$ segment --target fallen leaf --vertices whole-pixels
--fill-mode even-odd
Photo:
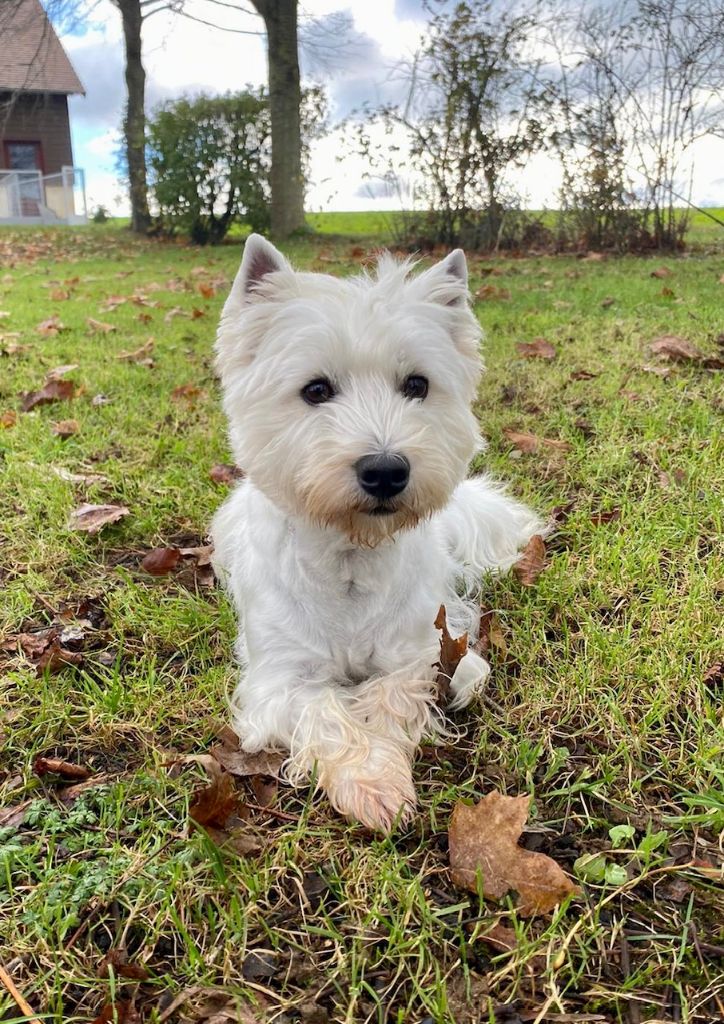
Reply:
[[[117,358],[121,361],[141,362],[145,361],[153,350],[155,342],[155,338],[149,338],[145,343],[138,348],[132,351],[124,351],[118,354]]]
[[[67,650],[61,643],[59,639],[54,639],[35,664],[37,675],[41,676],[46,671],[50,674],[55,674],[70,665],[80,665],[83,661],[83,655],[77,652]]]
[[[188,318],[189,314],[185,310],[180,307],[172,307],[164,316],[164,323],[170,323],[175,317],[184,317]]]
[[[17,413],[13,410],[8,410],[0,415],[0,428],[9,429],[15,426],[17,422]]]
[[[530,540],[522,552],[521,556],[513,567],[513,572],[519,581],[525,586],[530,586],[534,584],[540,575],[545,565],[546,547],[542,537],[536,534],[532,536]]]
[[[546,339],[542,337],[537,337],[530,343],[518,343],[516,347],[520,355],[526,358],[540,358],[548,360],[554,359],[556,355],[556,351],[553,345]]]
[[[178,386],[171,391],[171,398],[176,401],[185,400],[191,402],[195,401],[201,393],[201,389],[197,386],[190,384],[185,384]]]
[[[663,298],[673,298],[675,295],[674,291],[671,288],[664,286],[660,293]]]
[[[475,293],[475,299],[479,301],[497,300],[508,301],[511,297],[511,292],[507,289],[490,284],[479,287]]]
[[[113,1003],[108,1003],[103,1006],[92,1024],[139,1024],[141,1017],[132,1000],[120,1000]]]
[[[612,508],[614,509],[593,512],[590,517],[591,523],[596,526],[602,525],[620,519],[621,515],[621,508]]]
[[[54,422],[52,429],[52,433],[62,439],[66,439],[78,433],[80,429],[80,426],[77,420],[72,419]]]
[[[438,689],[438,698],[445,702],[448,698],[450,691],[450,682],[458,665],[467,652],[468,648],[468,634],[464,633],[459,637],[453,638],[448,631],[445,605],[441,605],[434,622],[435,628],[441,631],[440,644],[440,658],[436,665],[438,670],[436,681]]]
[[[489,609],[481,608],[478,638],[473,647],[474,651],[482,656],[485,660],[489,660],[493,650],[502,660],[506,657],[508,649],[500,622],[495,612]]]
[[[651,365],[643,365],[640,369],[644,372],[653,374],[664,379],[670,377],[672,373],[671,368]]]
[[[111,972],[116,976],[132,980],[146,980],[149,976],[149,972],[142,966],[128,963],[128,954],[126,948],[115,948],[109,950],[99,965],[98,973],[99,977],[108,977]]]
[[[571,451],[571,444],[562,440],[544,438],[527,432],[518,432],[505,427],[502,434],[517,448],[522,452],[529,454],[537,452],[543,447],[549,448],[563,452]]]
[[[50,379],[39,391],[25,393],[22,397],[21,407],[23,412],[27,412],[39,406],[72,399],[76,394],[76,385],[71,380],[55,379]]]
[[[193,800],[189,808],[189,815],[196,823],[206,827],[210,826],[222,830],[230,817],[239,812],[239,796],[236,791],[232,775],[217,765],[210,784],[195,791]]]
[[[649,346],[650,350],[663,358],[676,362],[700,362],[705,358],[703,353],[695,346],[685,338],[673,335],[664,335],[653,340]]]
[[[116,331],[116,326],[112,324],[88,317],[86,323],[93,333],[108,334]]]
[[[191,316],[192,320],[196,320],[202,318],[206,315],[206,311],[197,307],[192,308]]]
[[[543,854],[525,850],[517,844],[526,822],[530,801],[530,796],[510,797],[493,790],[473,807],[460,801],[455,805],[449,828],[449,852],[452,882],[476,894],[481,881],[484,897],[499,899],[512,889],[521,897],[516,911],[523,917],[548,913],[565,898],[580,891],[567,877],[555,861]]]
[[[581,370],[577,370],[572,372],[569,379],[573,381],[596,379],[600,375],[583,369]]]
[[[64,467],[50,467],[51,471],[60,478],[70,483],[90,485],[91,484],[109,484],[110,480],[105,475],[94,473],[74,473],[65,469]]]
[[[209,299],[215,296],[216,290],[213,285],[201,283],[198,286],[198,292],[205,298]]]
[[[36,328],[36,332],[44,336],[55,336],[67,329],[62,323],[57,315],[55,315],[39,323]]]
[[[665,279],[673,276],[673,272],[666,266],[662,266],[651,272],[651,277],[658,279]]]
[[[210,469],[209,474],[210,479],[215,483],[220,484],[230,484],[244,477],[243,472],[238,467],[228,464],[216,464]]]
[[[608,308],[615,304],[616,300],[614,297],[607,297],[602,300],[600,304],[602,308]]]
[[[147,554],[141,562],[141,567],[150,574],[156,576],[166,575],[174,569],[178,563],[181,557],[180,549],[176,547],[160,547],[154,549]]]
[[[109,504],[101,505],[84,503],[72,512],[68,524],[70,529],[82,531],[92,534],[96,533],[104,526],[115,522],[130,513],[128,507]]]
[[[222,743],[217,744],[210,748],[209,753],[228,773],[237,777],[266,776],[277,778],[285,757],[279,752],[266,750],[250,753],[239,748],[238,739],[229,729],[230,736],[222,732]]]
[[[707,671],[702,680],[705,687],[711,691],[715,691],[724,686],[724,660],[713,664]]]
[[[78,780],[87,780],[91,775],[91,771],[86,767],[60,758],[39,756],[35,758],[33,765],[33,769],[36,775],[41,777],[47,774],[53,774],[60,775],[66,778]]]
[[[47,372],[46,377],[46,381],[59,380],[78,368],[78,364],[64,364],[54,368]]]

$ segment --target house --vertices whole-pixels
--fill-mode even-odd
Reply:
[[[39,0],[0,0],[0,223],[83,223],[87,216],[83,170],[73,166],[68,104],[68,95],[84,94],[84,90]]]

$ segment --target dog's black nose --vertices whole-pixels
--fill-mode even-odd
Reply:
[[[391,455],[370,455],[360,458],[355,465],[357,478],[363,490],[373,497],[382,500],[392,497],[402,492],[408,484],[410,471],[409,461],[402,454]]]

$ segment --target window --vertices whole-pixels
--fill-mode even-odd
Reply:
[[[11,170],[25,171],[42,170],[42,155],[40,142],[32,141],[6,141],[5,146],[5,153],[7,168]]]

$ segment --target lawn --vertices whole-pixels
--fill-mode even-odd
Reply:
[[[176,244],[134,241],[121,230],[97,227],[72,231],[0,230],[0,589],[0,978],[0,1019],[64,1021],[210,1021],[402,1024],[488,1022],[712,1022],[724,1019],[724,810],[722,485],[724,480],[721,359],[724,258],[721,252],[664,259],[473,258],[470,268],[488,367],[476,407],[490,445],[475,468],[488,468],[557,523],[544,571],[532,587],[507,577],[488,586],[482,600],[492,612],[492,679],[482,703],[456,715],[457,739],[423,747],[415,767],[420,807],[409,829],[381,838],[336,818],[321,795],[259,779],[241,781],[237,844],[223,847],[189,820],[189,804],[208,781],[203,758],[225,722],[225,694],[233,680],[234,616],[203,562],[207,523],[230,485],[209,475],[229,459],[211,355],[216,320],[241,252],[235,244],[204,252]],[[496,904],[453,886],[448,869],[447,825],[456,800],[476,800],[492,790],[533,797],[523,845],[553,857],[581,885],[581,893],[544,917],[522,918],[512,893]],[[353,273],[368,254],[357,241],[319,237],[294,243],[287,251],[300,267],[342,274]],[[128,513],[94,535],[70,529],[69,516],[83,502],[124,506]],[[74,397],[21,412],[21,393],[39,390],[58,366]],[[679,335],[711,361],[666,362],[647,347],[660,335]],[[168,575],[152,576],[140,564],[151,549],[166,545],[186,551]],[[92,774],[81,782],[43,768],[37,757],[61,758]],[[543,337],[556,349],[554,359],[524,358],[516,344]],[[522,453],[504,430],[536,435]],[[48,658],[42,646],[53,635],[66,655]]]

